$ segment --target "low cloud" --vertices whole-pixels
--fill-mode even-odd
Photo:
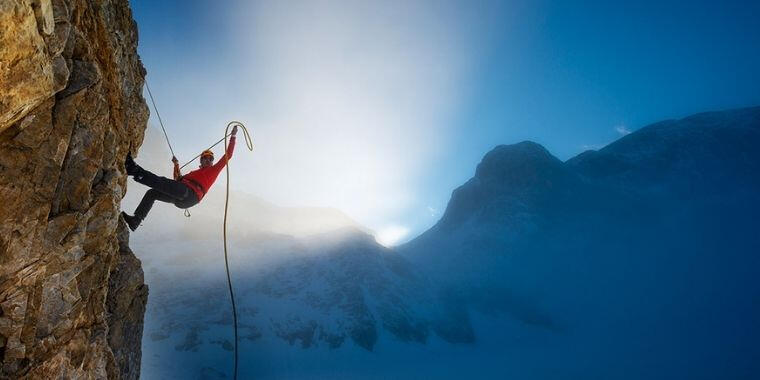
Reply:
[[[627,128],[627,127],[623,125],[619,125],[615,127],[616,132],[623,136],[630,134],[632,131]]]

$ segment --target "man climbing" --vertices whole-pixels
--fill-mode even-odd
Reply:
[[[156,175],[144,169],[135,163],[130,154],[128,154],[125,163],[127,175],[131,175],[135,181],[151,188],[145,194],[132,216],[124,212],[120,213],[131,230],[135,231],[148,214],[153,204],[156,200],[173,204],[179,208],[186,209],[199,203],[215,181],[218,175],[232,156],[235,144],[238,126],[234,126],[231,133],[231,137],[224,156],[215,165],[213,152],[209,150],[204,151],[200,157],[200,168],[185,175],[181,175],[179,165],[176,157],[172,157],[174,168],[173,172],[174,180]]]

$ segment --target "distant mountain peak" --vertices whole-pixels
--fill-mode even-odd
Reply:
[[[527,155],[534,154],[552,157],[549,151],[540,144],[529,140],[524,141],[512,144],[500,144],[495,147],[485,155],[483,159],[484,161],[501,157],[506,157],[505,155],[523,154]]]
[[[563,163],[537,142],[525,141],[509,145],[498,145],[486,154],[478,165],[474,176],[454,191],[442,217],[434,229],[447,233],[471,223],[509,225],[515,231],[514,220],[520,219],[523,226],[537,223],[531,216],[546,215],[566,203],[577,206],[589,201],[590,194],[601,189],[615,189],[626,194],[674,191],[683,196],[691,193],[694,188],[718,192],[730,183],[735,188],[752,188],[755,184],[755,174],[760,168],[760,161],[746,158],[754,157],[760,137],[760,107],[701,113],[678,120],[667,120],[652,124],[627,135],[597,151],[587,151]],[[427,232],[421,236],[422,241],[432,234]],[[609,201],[609,193],[601,197]]]
[[[508,145],[499,145],[486,154],[476,170],[475,177],[481,180],[502,182],[507,181],[514,185],[522,183],[532,177],[536,171],[555,170],[561,170],[562,162],[554,156],[540,144],[530,141],[524,141],[519,143]]]
[[[495,217],[488,209],[495,203],[523,207],[528,204],[542,203],[574,179],[574,175],[564,167],[564,164],[541,145],[530,141],[524,141],[516,144],[499,145],[486,154],[477,167],[475,176],[466,183],[455,190],[439,225],[445,229],[461,225],[472,217],[491,219]]]

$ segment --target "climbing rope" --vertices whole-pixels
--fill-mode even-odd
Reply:
[[[229,134],[225,134],[225,137],[224,137],[216,142],[214,144],[207,148],[207,150],[210,150],[217,145],[223,141],[225,141],[225,145],[226,143],[226,138],[230,136]],[[184,164],[179,168],[180,170],[191,163],[196,159],[202,155],[202,152],[201,152],[190,160]],[[250,135],[245,138],[250,139]],[[245,133],[247,134],[247,130]],[[242,127],[242,124],[238,124],[241,125]]]
[[[227,139],[230,135],[229,131],[230,127],[238,126],[242,129],[246,145],[249,151],[253,151],[253,145],[252,140],[248,131],[244,124],[238,121],[231,121],[226,127],[224,137],[209,147],[208,151],[224,140],[225,152],[226,187],[225,194],[225,201],[223,225],[223,235],[224,257],[228,288],[232,307],[234,332],[234,372],[233,379],[237,380],[238,366],[238,328],[236,306],[229,268],[227,238],[227,222],[229,198],[229,186],[230,182],[229,167],[229,159],[226,148],[228,145]],[[152,103],[157,115],[168,145],[173,156],[175,156],[170,142],[146,78],[145,84]],[[201,153],[180,167],[182,169],[200,156]],[[191,216],[187,208],[184,211],[186,217]]]
[[[147,77],[145,80],[145,85],[152,103],[157,116],[166,139],[168,145],[172,154],[172,156],[175,156],[173,149],[170,142],[166,131],[161,118],[160,114],[158,110],[151,91],[148,84]]]
[[[229,196],[229,185],[230,181],[229,168],[229,158],[227,155],[226,147],[228,146],[227,139],[229,135],[229,128],[232,126],[238,126],[242,129],[248,150],[253,151],[253,146],[251,138],[245,126],[241,122],[233,121],[227,124],[225,131],[224,143],[225,149],[225,158],[227,162],[225,166],[226,172],[226,181],[225,202],[223,228],[224,250],[224,256],[228,287],[232,306],[235,344],[234,347],[234,374],[233,379],[237,379],[238,365],[238,329],[236,308],[228,261],[227,234],[227,223]]]
[[[153,96],[148,83],[147,79],[145,79],[145,85],[149,95],[152,104],[157,116],[168,146],[172,155],[172,156],[176,156],[174,152],[167,133],[162,121],[162,119],[158,110]],[[246,142],[249,146],[249,150],[252,150],[250,136],[245,128],[242,123],[235,121],[230,123],[236,124],[243,127],[245,132]],[[215,146],[224,141],[226,145],[226,140],[230,135],[225,133],[225,136],[206,149],[210,150]],[[200,153],[194,157],[190,160],[181,166],[180,165],[180,170],[182,169],[191,163],[196,159],[200,157],[202,153]]]

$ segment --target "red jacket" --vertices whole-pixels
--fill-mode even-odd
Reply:
[[[183,176],[180,175],[177,162],[175,165],[174,175],[176,179],[190,187],[196,194],[199,201],[203,198],[215,181],[217,177],[228,161],[232,156],[236,140],[235,136],[231,136],[226,153],[218,162],[211,166],[194,170]]]

